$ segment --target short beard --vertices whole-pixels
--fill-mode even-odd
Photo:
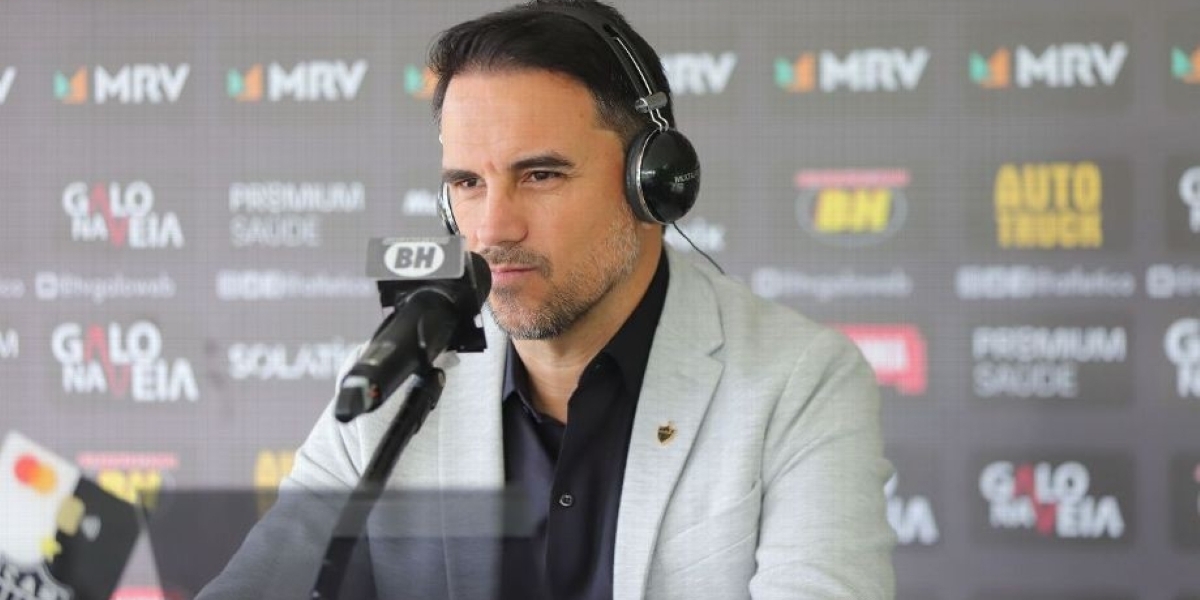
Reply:
[[[621,217],[613,221],[599,248],[581,250],[589,252],[589,259],[576,270],[566,274],[563,281],[556,285],[552,283],[546,299],[541,306],[530,309],[516,306],[516,293],[503,289],[493,289],[487,305],[500,329],[513,340],[547,340],[560,336],[587,314],[620,283],[632,275],[640,257],[640,246],[637,234],[637,226],[631,211],[626,207]],[[489,263],[518,264],[533,267],[549,282],[553,282],[552,267],[546,258],[514,245],[506,248],[487,248],[481,253]]]

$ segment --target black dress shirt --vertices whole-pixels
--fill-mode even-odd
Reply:
[[[631,429],[654,334],[664,305],[669,274],[664,251],[644,297],[608,344],[589,362],[568,402],[568,424],[560,423],[534,409],[527,373],[513,346],[509,343],[502,406],[505,471],[508,485],[520,489],[529,503],[536,527],[531,538],[508,538],[503,545],[502,596],[505,600],[611,600],[617,518]]]

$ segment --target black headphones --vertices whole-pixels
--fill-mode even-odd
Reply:
[[[651,124],[637,135],[626,150],[625,195],[633,213],[642,221],[661,224],[670,224],[683,217],[695,205],[700,183],[700,164],[695,149],[687,138],[677,130],[662,111],[671,102],[668,94],[655,88],[649,71],[633,46],[622,35],[618,26],[581,7],[554,5],[539,7],[544,11],[565,15],[585,24],[599,35],[612,50],[639,96],[635,103],[636,110],[649,116]],[[439,213],[448,231],[456,236],[459,232],[451,209],[447,185],[443,184],[438,196]]]

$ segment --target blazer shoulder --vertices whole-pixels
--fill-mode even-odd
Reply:
[[[857,347],[840,331],[817,322],[792,308],[758,296],[742,283],[703,266],[684,262],[676,271],[690,272],[685,277],[694,277],[712,291],[728,352],[744,352],[765,353],[792,364],[804,357],[809,360],[821,357],[852,361],[862,359]]]

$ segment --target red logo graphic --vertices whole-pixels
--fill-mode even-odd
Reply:
[[[927,389],[927,353],[925,340],[916,326],[909,324],[834,324],[835,328],[841,331],[857,345],[874,370],[879,385],[894,387],[901,395],[923,395]]]

